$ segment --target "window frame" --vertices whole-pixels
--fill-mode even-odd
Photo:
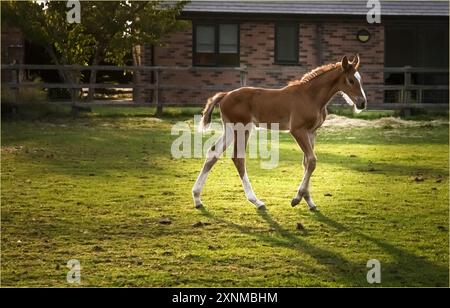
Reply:
[[[300,49],[299,46],[300,42],[299,35],[299,23],[297,22],[276,22],[274,26],[274,64],[281,65],[299,65],[299,53]],[[295,36],[296,40],[295,45],[295,60],[291,61],[287,60],[279,60],[277,51],[278,47],[278,40],[277,38],[278,28],[284,26],[284,27],[288,26],[291,26],[295,28]]]
[[[207,21],[192,21],[192,65],[198,67],[240,67],[240,23],[233,21],[220,21],[215,22]],[[214,27],[214,53],[211,53],[215,59],[214,64],[199,64],[195,62],[195,56],[197,53],[197,26],[210,26]],[[219,53],[220,43],[220,25],[235,25],[237,28],[237,53]],[[227,65],[218,63],[217,60],[218,56],[222,54],[223,55],[237,55],[237,64],[231,65]]]

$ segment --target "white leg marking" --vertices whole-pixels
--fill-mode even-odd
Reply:
[[[208,150],[207,158],[199,175],[193,187],[192,192],[195,205],[197,207],[202,205],[200,197],[202,191],[208,175],[210,170],[217,161],[220,156],[226,149],[230,145],[233,140],[232,135],[230,139],[230,134],[225,131],[223,135],[219,139],[214,146],[214,150]]]
[[[305,172],[301,183],[298,189],[298,192],[296,198],[298,201],[294,203],[297,204],[301,201],[302,198],[304,198],[308,205],[311,210],[315,210],[316,206],[313,201],[310,195],[309,186],[310,188],[310,179],[312,174],[315,169],[316,160],[314,156],[313,158],[307,159],[304,165],[305,169]]]
[[[246,171],[242,179],[242,183],[244,190],[246,196],[249,201],[254,204],[258,207],[265,206],[264,202],[263,202],[257,198],[253,190],[250,182],[247,175],[247,173]]]

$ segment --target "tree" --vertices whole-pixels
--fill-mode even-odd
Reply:
[[[19,1],[15,2],[2,2],[2,21],[10,25],[20,28],[28,40],[43,46],[54,64],[77,64],[86,65],[91,57],[95,43],[92,36],[89,36],[84,30],[81,24],[69,24],[66,20],[66,7],[65,2],[56,1],[46,2]],[[59,75],[65,82],[78,83],[81,74],[71,71],[59,70]]]
[[[64,64],[96,65],[105,60],[120,65],[124,64],[127,56],[131,51],[134,65],[139,65],[138,45],[159,45],[162,37],[172,31],[177,30],[184,26],[184,22],[177,19],[187,1],[170,2],[158,1],[81,1],[81,23],[68,23],[66,17],[68,10],[65,1],[2,1],[2,20],[21,29],[27,39],[44,47],[50,56],[54,64]],[[60,70],[59,74],[65,82],[76,83],[80,82],[81,73]],[[96,83],[96,71],[92,71],[90,77],[90,83]],[[134,73],[134,82],[140,83],[140,74]],[[93,98],[93,89],[90,89],[89,98]]]

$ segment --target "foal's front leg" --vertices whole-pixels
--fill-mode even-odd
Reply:
[[[304,175],[296,196],[292,199],[291,205],[295,206],[300,203],[301,199],[304,198],[307,203],[310,210],[316,210],[317,208],[310,194],[309,189],[310,178],[316,166],[316,157],[314,153],[314,145],[315,137],[314,133],[312,133],[305,129],[298,129],[294,130],[291,130],[291,133],[294,137],[304,153],[303,166],[304,164]]]
[[[308,185],[306,188],[307,193],[303,196],[308,205],[311,210],[317,210],[317,207],[314,202],[310,193],[310,181],[308,181]],[[315,146],[315,140],[317,133],[315,132],[311,132],[313,133],[309,133],[308,135],[313,152],[314,154]],[[304,170],[306,170],[307,166],[306,154],[305,156],[304,154],[304,160],[303,167],[304,165]]]

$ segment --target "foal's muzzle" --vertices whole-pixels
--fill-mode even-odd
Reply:
[[[367,105],[367,102],[365,98],[363,97],[358,97],[356,100],[355,104],[358,109],[365,109]]]

